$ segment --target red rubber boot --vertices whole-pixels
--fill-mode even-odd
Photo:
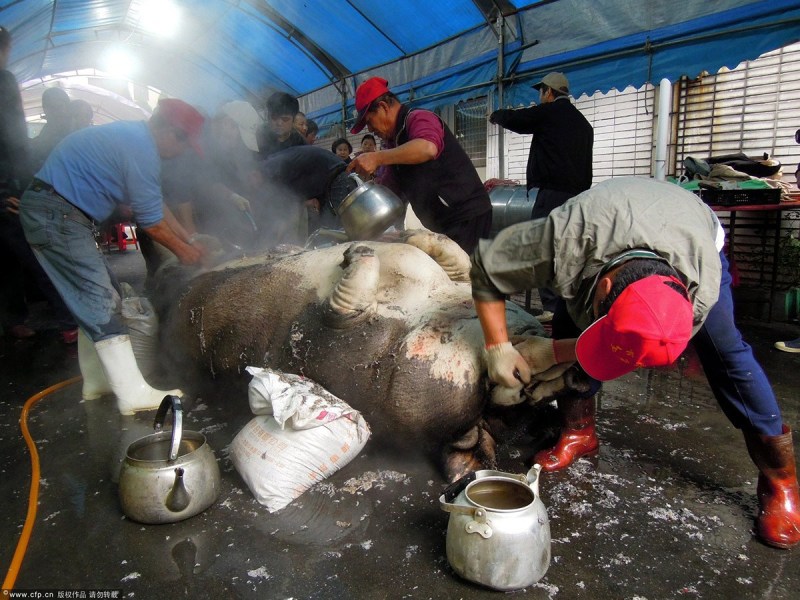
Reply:
[[[755,433],[745,432],[744,436],[750,456],[760,472],[757,487],[757,492],[760,510],[756,522],[757,533],[760,539],[770,546],[785,549],[800,543],[800,500],[791,432],[789,426],[783,425],[783,434],[779,436],[766,436]]]
[[[538,452],[534,457],[534,461],[542,466],[544,471],[553,471],[566,468],[581,456],[593,456],[598,453],[599,445],[595,430],[595,405],[594,396],[586,399],[576,399],[564,398],[557,401],[563,424],[561,433],[557,444],[552,448]]]

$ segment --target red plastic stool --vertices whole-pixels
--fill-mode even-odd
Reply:
[[[133,243],[138,250],[138,241],[135,230],[135,225],[129,222],[121,222],[115,224],[118,248],[121,251],[126,251],[128,242]],[[130,237],[126,240],[126,227],[130,228]]]

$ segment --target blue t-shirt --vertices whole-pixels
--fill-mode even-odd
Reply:
[[[36,177],[52,185],[59,194],[97,221],[103,221],[110,217],[118,204],[128,205],[134,214],[137,223],[145,228],[155,225],[163,219],[160,169],[161,161],[155,141],[145,121],[119,121],[109,124],[85,128],[68,135],[51,153]]]

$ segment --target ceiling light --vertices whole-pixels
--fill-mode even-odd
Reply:
[[[180,19],[180,10],[174,3],[168,0],[144,0],[140,6],[140,13],[139,25],[143,30],[161,37],[171,37],[176,33]]]
[[[101,62],[103,70],[113,77],[126,79],[130,79],[136,70],[137,64],[135,59],[127,49],[120,47],[112,47],[105,52]]]

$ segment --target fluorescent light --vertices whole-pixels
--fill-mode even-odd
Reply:
[[[117,78],[130,79],[135,72],[137,67],[137,62],[131,53],[123,47],[115,46],[107,50],[101,59],[102,69],[107,72],[110,76]]]

